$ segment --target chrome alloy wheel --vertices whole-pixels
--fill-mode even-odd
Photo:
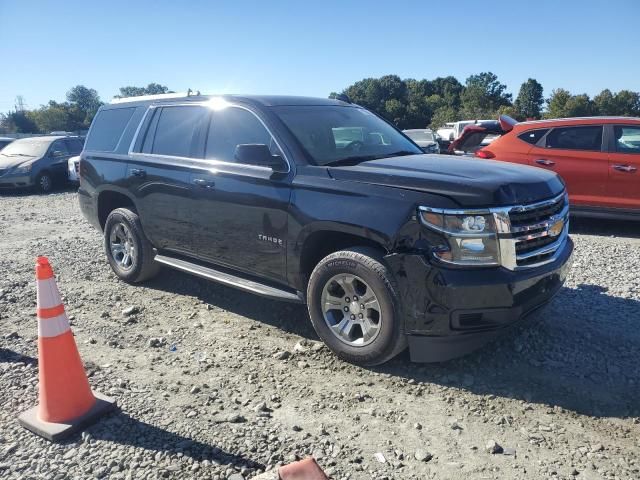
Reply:
[[[135,243],[127,225],[121,222],[115,225],[112,229],[110,235],[109,243],[111,254],[113,258],[119,267],[125,270],[131,269],[136,259]]]
[[[379,333],[382,320],[381,308],[373,289],[359,277],[355,275],[346,273],[333,276],[325,285],[322,292],[321,303],[324,320],[333,334],[341,341],[351,346],[358,347],[367,345],[374,341]]]

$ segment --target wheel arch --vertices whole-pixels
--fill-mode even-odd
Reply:
[[[103,231],[108,216],[112,211],[118,208],[129,208],[136,213],[137,211],[135,203],[131,197],[121,192],[110,190],[103,190],[98,195],[97,204],[98,220],[101,228]]]
[[[296,249],[299,253],[299,261],[298,268],[301,286],[305,287],[311,273],[320,260],[330,254],[347,248],[358,247],[367,247],[372,248],[378,251],[383,255],[390,253],[386,242],[380,235],[363,235],[361,229],[339,228],[325,226],[308,232],[300,238]]]

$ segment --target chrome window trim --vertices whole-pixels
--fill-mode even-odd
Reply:
[[[438,232],[462,238],[474,237],[478,238],[497,237],[500,261],[498,265],[513,271],[534,268],[555,261],[561,253],[568,237],[569,223],[569,201],[567,191],[561,193],[550,199],[528,204],[493,208],[473,209],[446,209],[418,206],[418,217],[421,223],[427,227]],[[456,233],[427,223],[422,216],[422,212],[455,215],[493,215],[496,231],[495,233]],[[554,205],[563,200],[565,205],[561,211],[542,222],[525,226],[511,227],[510,213],[522,213]],[[559,221],[563,220],[563,228],[555,242],[532,251],[521,254],[516,254],[516,246],[518,242],[549,236],[549,228]],[[550,257],[530,265],[518,265],[518,261],[524,260],[541,255],[545,255],[554,252]],[[542,228],[543,231],[528,235],[526,232]],[[478,264],[477,267],[489,267],[496,264]],[[457,264],[454,262],[450,262],[438,259],[444,263]]]
[[[212,99],[206,101],[190,102],[184,102],[161,104],[149,105],[140,121],[128,150],[128,154],[133,157],[139,156],[147,158],[151,157],[155,158],[185,160],[191,161],[199,163],[204,161],[208,165],[214,164],[220,166],[230,167],[263,172],[267,171],[273,172],[272,168],[260,166],[236,163],[213,159],[165,155],[149,153],[135,152],[133,150],[141,131],[142,127],[151,111],[160,108],[179,106],[196,106],[209,108],[209,103]],[[258,120],[273,139],[287,164],[287,171],[278,173],[285,174],[290,174],[292,164],[278,140],[271,130],[259,116],[250,109],[242,105],[228,101],[226,108],[237,108],[248,111]],[[210,116],[209,121],[212,121]],[[206,154],[206,147],[204,153]]]

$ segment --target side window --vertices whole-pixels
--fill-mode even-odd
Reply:
[[[82,152],[83,145],[81,141],[77,139],[67,139],[66,142],[69,152],[72,155],[78,155]]]
[[[270,134],[254,114],[246,110],[235,107],[230,107],[226,109],[214,112],[212,117],[207,140],[205,158],[228,162],[236,162],[234,155],[237,144],[264,144],[268,146],[273,154],[281,154]]]
[[[153,145],[153,141],[159,118],[161,110],[160,108],[156,108],[151,110],[151,117],[147,126],[142,145],[141,152],[144,153],[151,153]]]
[[[64,156],[69,154],[69,150],[65,141],[61,140],[55,140],[57,141],[53,142],[51,146],[49,151],[53,154],[53,152],[61,152],[59,156]]]
[[[151,153],[156,154],[173,156],[188,157],[192,155],[194,139],[198,130],[206,116],[208,111],[205,107],[195,106],[173,106],[169,107],[163,107],[161,111],[155,115],[158,117]]]
[[[546,148],[592,151],[600,151],[602,142],[603,126],[581,126],[579,127],[554,128],[546,137]]]
[[[530,144],[534,145],[547,133],[549,129],[538,129],[536,130],[531,130],[523,133],[518,136],[518,138]]]
[[[640,127],[616,126],[614,127],[615,149],[617,153],[625,153],[640,154]]]
[[[95,118],[92,125],[90,134],[87,140],[87,150],[106,152],[111,152],[115,150],[123,134],[125,129],[136,108],[120,108],[118,109],[110,109],[100,111]]]

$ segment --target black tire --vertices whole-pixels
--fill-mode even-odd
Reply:
[[[134,212],[126,208],[119,208],[112,211],[107,218],[104,230],[104,238],[106,255],[113,271],[119,278],[129,283],[139,283],[154,277],[160,271],[160,265],[154,261],[155,252],[151,244],[144,234],[138,215]],[[123,266],[118,255],[115,258],[112,251],[110,239],[115,228],[120,230],[120,225],[124,225],[130,234],[131,243],[135,254],[131,256],[131,265],[127,267]]]
[[[391,272],[385,264],[381,254],[374,249],[357,247],[332,253],[320,261],[311,274],[307,291],[307,300],[310,317],[315,330],[327,346],[339,357],[351,363],[366,366],[379,365],[393,358],[405,349],[407,345],[395,280]],[[379,329],[377,335],[369,344],[354,346],[340,339],[332,330],[325,319],[322,302],[322,297],[325,286],[340,274],[354,275],[362,280],[373,290],[380,308]]]
[[[52,177],[49,173],[45,171],[38,174],[36,178],[35,186],[37,190],[41,193],[50,193],[53,189],[54,186]]]

